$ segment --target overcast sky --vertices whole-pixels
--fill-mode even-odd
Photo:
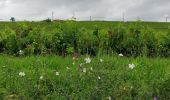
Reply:
[[[58,19],[61,18],[65,19],[66,18],[71,18],[74,14],[76,18],[84,19],[88,19],[90,15],[91,17],[95,19],[100,18],[104,18],[109,19],[114,18],[114,19],[118,18],[122,18],[123,12],[125,16],[125,19],[135,18],[139,17],[144,19],[147,20],[166,20],[163,17],[170,15],[170,0],[0,0],[0,19],[8,19],[13,16],[17,19],[24,19],[31,20],[38,19],[51,18],[51,14],[53,10],[54,14],[54,17]]]

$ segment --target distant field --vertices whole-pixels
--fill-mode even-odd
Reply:
[[[85,27],[89,29],[94,29],[95,26],[99,26],[97,27],[102,28],[109,29],[109,27],[113,27],[116,26],[121,23],[122,24],[124,24],[128,26],[130,24],[137,23],[135,22],[122,22],[106,21],[80,21],[76,22],[76,25],[78,28]],[[148,26],[152,28],[153,29],[160,31],[166,31],[170,25],[170,23],[169,22],[165,23],[167,22],[141,22],[140,24],[144,26]],[[36,26],[34,27],[38,26],[46,28],[53,27],[53,25],[56,25],[60,23],[61,24],[66,22],[60,22],[48,23],[48,24],[45,22],[18,22],[21,23],[26,23],[31,26]],[[14,27],[15,27],[16,24],[15,23],[7,22],[0,22],[0,30],[4,28],[5,26]]]

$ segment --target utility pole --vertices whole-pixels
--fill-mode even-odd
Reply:
[[[53,21],[54,19],[54,12],[52,12],[51,20]]]
[[[90,16],[90,21],[92,21],[92,16]]]
[[[73,12],[72,20],[75,20],[76,22],[75,12]]]
[[[166,22],[168,22],[168,17],[165,17]]]
[[[123,22],[125,22],[125,15],[123,11],[122,18]]]

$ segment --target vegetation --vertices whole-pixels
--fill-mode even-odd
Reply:
[[[34,55],[49,54],[64,55],[62,56],[76,54],[82,55],[86,54],[95,56],[100,54],[101,55],[110,54],[114,53],[115,54],[123,53],[123,55],[128,56],[143,56],[154,57],[158,56],[165,57],[170,57],[170,28],[165,31],[157,31],[147,26],[142,25],[142,23],[138,22],[132,23],[127,26],[126,23],[120,23],[116,26],[109,26],[109,28],[100,27],[95,25],[93,29],[89,29],[85,27],[78,27],[77,22],[73,21],[69,21],[61,23],[43,23],[43,25],[37,26],[32,26],[25,23],[13,23],[13,27],[7,26],[0,31],[0,52],[12,55],[18,55],[21,49],[25,55]]]
[[[0,93],[0,99],[19,99],[40,100],[45,99],[49,100],[54,99],[60,100],[71,99],[78,100],[85,99],[89,100],[93,99],[102,100],[100,99],[108,100],[112,99],[127,100],[139,100],[143,99],[150,100],[154,98],[164,100],[168,100],[170,96],[169,74],[170,68],[170,64],[169,59],[158,58],[150,59],[143,57],[133,58],[119,57],[118,55],[114,57],[112,56],[104,56],[96,58],[86,58],[84,55],[80,58],[72,59],[71,57],[61,58],[63,57],[50,56],[42,57],[36,56],[20,58],[5,56],[0,56]]]
[[[11,17],[10,20],[11,22],[15,22],[15,18],[13,17]]]
[[[169,23],[158,23],[134,22],[128,22],[124,23],[118,22],[87,22],[65,21],[57,22],[46,20],[42,22],[17,22],[13,23],[5,22],[0,22],[0,91],[0,100],[43,100],[41,99],[50,100],[64,100],[68,99],[79,100],[145,100],[157,99],[166,100],[170,100],[170,63],[169,59],[170,55],[170,34]]]

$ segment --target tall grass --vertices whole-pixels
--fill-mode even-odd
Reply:
[[[104,56],[96,58],[92,58],[90,63],[86,64],[84,60],[87,57],[83,56],[80,58],[74,60],[70,57],[46,56],[45,57],[39,56],[24,57],[0,56],[0,99],[59,99],[63,100],[68,99],[80,100],[81,99],[111,99],[126,99],[130,100],[135,99],[147,99],[147,100],[155,98],[165,99],[169,99],[170,90],[169,79],[170,64],[169,59],[161,58],[146,58],[144,57],[130,58],[115,56]],[[129,68],[129,64],[134,64],[135,66],[133,69]],[[24,72],[25,76],[18,75],[20,72]],[[59,74],[55,75],[57,71]],[[103,62],[100,62],[102,58]],[[86,71],[83,71],[85,67]]]

